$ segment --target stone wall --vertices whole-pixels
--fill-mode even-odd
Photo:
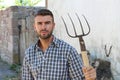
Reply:
[[[5,10],[1,10],[0,13],[0,55],[3,60],[6,61],[11,64],[14,63],[22,63],[23,58],[25,49],[35,41],[36,36],[33,35],[35,35],[34,30],[32,25],[33,21],[33,16],[35,11],[44,7],[24,7],[12,6],[10,7]]]

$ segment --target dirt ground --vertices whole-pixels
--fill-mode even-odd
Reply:
[[[10,78],[12,78],[16,76],[17,75],[16,72],[10,69],[11,66],[5,62],[0,59],[0,80],[14,80]]]

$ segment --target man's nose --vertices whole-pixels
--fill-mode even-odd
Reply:
[[[46,29],[46,25],[44,24],[42,24],[42,29]]]

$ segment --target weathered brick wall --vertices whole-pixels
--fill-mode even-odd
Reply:
[[[3,60],[8,62],[9,63],[17,63],[22,62],[24,54],[25,49],[31,44],[34,42],[36,37],[34,31],[32,24],[33,22],[33,16],[35,11],[44,7],[23,7],[13,6],[11,7],[10,7],[5,10],[0,11],[0,55]]]

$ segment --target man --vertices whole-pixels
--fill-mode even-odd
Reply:
[[[54,18],[54,17],[51,11],[47,9],[40,9],[35,16],[34,21],[34,29],[39,37],[39,39],[35,45],[31,46],[25,51],[25,55],[23,63],[22,72],[22,80],[84,80],[84,76],[86,79],[87,80],[95,80],[96,76],[96,74],[95,69],[94,69],[91,67],[83,67],[82,61],[80,56],[77,52],[76,49],[71,46],[67,43],[61,40],[56,38],[52,33],[55,27]]]

